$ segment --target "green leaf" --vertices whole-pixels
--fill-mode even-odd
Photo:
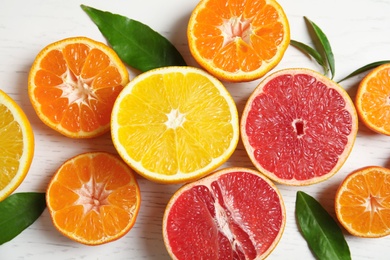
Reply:
[[[183,58],[175,46],[164,37],[146,25],[138,21],[130,19],[126,17],[97,9],[83,5],[80,6],[89,16],[118,55],[126,64],[143,72],[159,67],[170,66],[185,66],[186,64]]]
[[[26,193],[15,193],[11,195],[4,200],[0,202],[0,245],[5,243],[13,239],[34,222],[42,213],[46,207],[45,193],[24,192]]]
[[[295,47],[301,50],[314,58],[318,63],[320,65],[325,69],[326,67],[325,61],[319,52],[311,47],[301,42],[293,40],[290,40],[290,44]]]
[[[315,34],[318,41],[319,41],[321,50],[319,51],[326,57],[324,57],[327,61],[329,68],[331,72],[331,78],[332,80],[335,74],[335,61],[331,46],[326,35],[324,33],[317,25],[306,17],[305,17]]]
[[[309,195],[299,190],[296,197],[296,215],[298,223],[303,235],[311,249],[318,259],[324,260],[327,259],[334,260],[343,259],[351,259],[349,247],[338,224],[321,205],[321,204]]]
[[[352,77],[369,70],[377,67],[384,64],[390,63],[390,60],[382,60],[384,61],[379,61],[368,64],[354,71],[342,79],[337,82],[339,83],[347,79]]]

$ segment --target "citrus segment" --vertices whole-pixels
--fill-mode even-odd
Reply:
[[[73,240],[88,245],[97,245],[113,241],[125,235],[133,226],[137,217],[140,205],[140,192],[138,184],[133,172],[119,157],[105,152],[91,152],[78,155],[65,162],[57,171],[50,182],[47,190],[46,197],[47,204],[54,226],[63,234]]]
[[[281,6],[275,0],[267,1],[263,0],[243,1],[202,0],[194,9],[190,18],[187,31],[189,46],[191,53],[197,62],[212,74],[222,79],[230,81],[248,81],[260,78],[278,64],[282,58],[289,44],[290,39],[289,24],[286,16]]]
[[[285,69],[272,74],[262,81],[249,98],[243,112],[241,124],[241,134],[244,146],[253,164],[271,179],[280,183],[291,185],[308,185],[322,181],[334,175],[345,162],[353,146],[357,132],[357,115],[353,104],[347,93],[337,84],[326,77],[314,71],[306,69]]]
[[[386,168],[375,166],[370,166],[355,171],[346,177],[341,184],[336,194],[335,207],[337,217],[346,230],[353,235],[361,237],[382,237],[390,234],[390,170]]]
[[[113,104],[117,96],[129,79],[127,69],[113,50],[104,44],[84,37],[77,37],[64,39],[46,46],[37,56],[31,68],[29,76],[29,96],[32,104],[39,117],[45,124],[66,136],[74,138],[88,138],[100,135],[109,130],[110,118]]]
[[[262,259],[269,255],[281,238],[286,220],[284,204],[280,193],[273,183],[256,171],[243,168],[225,168],[195,182],[187,184],[178,190],[171,198],[166,208],[163,220],[163,232],[164,242],[169,253],[173,259]]]
[[[138,76],[129,83],[120,94],[114,105],[112,116],[111,130],[113,142],[120,155],[134,169],[145,177],[151,180],[164,183],[177,183],[197,179],[224,163],[234,151],[239,138],[239,127],[237,110],[234,101],[221,82],[200,69],[188,67],[167,67],[149,71]]]
[[[376,132],[381,134],[390,135],[390,64],[384,64],[374,69],[363,78],[359,85],[355,100],[356,108],[361,120],[367,127]]]
[[[14,100],[0,89],[0,162],[0,202],[4,199],[16,189],[24,179],[27,174],[33,159],[34,149],[34,135],[29,121],[24,112]]]

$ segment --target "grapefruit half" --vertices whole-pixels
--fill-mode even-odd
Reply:
[[[257,171],[244,168],[232,167],[219,170],[208,176],[195,182],[184,185],[171,198],[166,208],[163,220],[163,237],[168,252],[173,259],[262,259],[269,255],[278,243],[284,230],[286,220],[285,207],[280,193],[275,185],[267,178]]]
[[[297,68],[295,69],[284,69],[270,75],[259,84],[248,99],[243,112],[241,122],[241,135],[244,146],[251,160],[257,169],[276,182],[288,185],[309,185],[323,181],[334,175],[342,166],[351,152],[357,134],[358,122],[356,111],[352,100],[343,88],[335,82],[313,70]]]

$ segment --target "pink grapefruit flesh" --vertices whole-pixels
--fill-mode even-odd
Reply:
[[[270,75],[260,83],[249,98],[243,112],[241,123],[241,133],[244,146],[251,160],[257,169],[274,181],[289,185],[308,185],[320,182],[334,175],[344,163],[349,155],[356,137],[358,121],[355,108],[349,96],[338,84],[326,77],[314,71],[307,69],[284,69]]]
[[[261,259],[270,254],[281,238],[285,224],[285,210],[283,200],[276,186],[269,180],[258,172],[250,169],[242,168],[225,168],[197,181],[186,185],[179,189],[172,197],[168,204],[164,215],[163,226],[164,241],[167,249],[173,259]]]

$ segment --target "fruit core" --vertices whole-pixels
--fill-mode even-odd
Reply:
[[[383,209],[382,202],[381,204],[382,199],[372,195],[371,195],[367,198],[366,205],[366,211],[374,213],[379,211]]]
[[[79,196],[79,199],[75,203],[75,205],[83,205],[85,214],[93,210],[99,213],[100,207],[109,204],[107,199],[111,192],[105,189],[105,183],[99,182],[95,182],[92,177],[88,182],[84,183],[81,188],[75,191]]]
[[[176,129],[177,128],[181,126],[182,126],[186,119],[185,116],[185,114],[179,113],[181,112],[177,109],[172,109],[168,115],[167,113],[167,120],[165,123],[168,128]]]
[[[295,120],[294,120],[293,124],[294,130],[295,130],[298,137],[302,137],[304,135],[305,125],[304,121],[299,119]]]
[[[250,36],[252,32],[251,25],[251,20],[247,19],[245,19],[242,17],[234,17],[224,21],[222,25],[221,25],[219,29],[221,30],[224,37],[224,41],[222,46],[225,46],[232,42],[233,42],[237,39],[235,38],[240,38],[245,42],[250,45]]]
[[[92,79],[84,79],[80,76],[75,75],[71,70],[67,69],[66,73],[62,75],[64,83],[56,87],[62,90],[62,97],[67,97],[69,105],[75,103],[79,105],[86,102],[87,100],[94,99],[98,99],[90,86]]]

